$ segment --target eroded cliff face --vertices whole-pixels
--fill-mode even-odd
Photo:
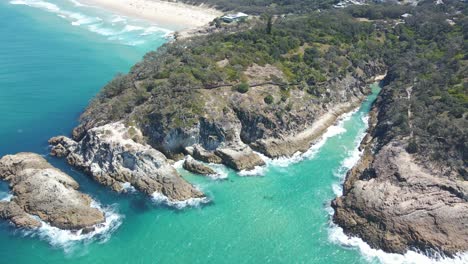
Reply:
[[[191,99],[198,106],[197,111],[181,112],[177,105],[157,107],[158,96],[154,96],[146,102],[131,110],[121,122],[125,124],[135,124],[143,133],[144,141],[170,158],[176,158],[189,153],[188,148],[195,146],[220,157],[219,161],[235,169],[251,169],[264,163],[253,150],[260,152],[270,157],[290,156],[296,152],[307,150],[326,128],[335,122],[340,115],[357,107],[369,91],[367,85],[375,75],[383,73],[385,68],[378,63],[369,65],[358,75],[348,75],[342,79],[337,78],[317,85],[317,95],[297,88],[284,88],[288,84],[281,70],[271,65],[253,65],[245,71],[250,89],[244,94],[233,89],[233,85],[226,85],[215,88],[196,89]],[[80,141],[89,129],[107,123],[102,113],[108,111],[104,104],[98,113],[93,105],[82,115],[82,123],[74,131],[74,139]],[[247,155],[254,161],[244,165],[233,165],[242,161],[230,162]],[[130,75],[135,84],[145,82],[139,77]],[[265,102],[266,95],[272,95],[273,103],[269,104]],[[224,155],[227,153],[243,153],[243,155]]]
[[[410,249],[421,251],[427,253],[439,252],[451,256],[468,250],[468,183],[461,176],[453,177],[453,172],[446,174],[442,174],[440,169],[430,169],[438,166],[427,161],[427,158],[418,158],[425,153],[411,154],[407,151],[410,137],[395,137],[389,142],[381,140],[386,137],[376,127],[386,120],[386,113],[378,113],[378,108],[386,112],[389,106],[382,107],[382,104],[387,102],[388,98],[380,98],[372,112],[369,121],[370,128],[360,147],[363,152],[361,159],[348,173],[344,185],[343,196],[337,198],[331,203],[335,211],[333,220],[344,229],[346,234],[360,237],[374,248],[378,248],[388,252],[403,253]],[[389,96],[388,92],[383,97]]]
[[[0,159],[0,178],[9,182],[13,196],[10,201],[4,201],[0,202],[0,217],[9,220],[19,227],[33,228],[42,226],[40,220],[44,221],[55,227],[74,230],[85,229],[89,232],[94,229],[94,225],[102,223],[106,220],[103,212],[91,205],[92,201],[91,197],[78,191],[79,185],[73,178],[50,165],[44,158],[37,154],[29,153],[20,153],[15,155],[7,155]]]
[[[169,98],[165,105],[159,101],[167,95],[159,91],[136,107],[130,109],[123,119],[115,121],[109,118],[116,103],[102,101],[98,104],[92,104],[81,117],[81,124],[74,130],[73,139],[59,137],[51,139],[52,153],[58,156],[65,156],[70,164],[83,170],[94,177],[97,181],[119,192],[127,181],[141,191],[148,194],[159,193],[167,197],[172,201],[181,201],[193,198],[203,198],[203,194],[181,178],[165,158],[179,159],[186,155],[190,155],[201,161],[212,163],[221,163],[237,171],[250,170],[266,164],[258,152],[270,157],[290,156],[298,152],[306,151],[318,137],[343,114],[357,107],[369,92],[368,83],[373,81],[374,76],[385,71],[381,64],[374,63],[354,74],[348,74],[342,78],[336,78],[316,85],[316,95],[296,86],[290,87],[282,71],[274,65],[261,66],[254,64],[244,72],[250,89],[244,93],[239,92],[233,84],[219,85],[217,87],[185,89],[177,90],[177,97]],[[124,80],[126,87],[140,87],[151,79],[151,73],[140,71],[138,64]],[[121,95],[109,100],[125,100],[125,92],[129,92],[129,88]],[[271,96],[272,102],[266,102],[265,96]],[[181,98],[190,102],[180,102]]]

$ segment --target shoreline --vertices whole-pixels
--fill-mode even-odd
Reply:
[[[217,17],[222,16],[223,12],[210,7],[201,5],[197,6],[175,2],[168,2],[160,0],[79,0],[84,4],[103,9],[122,15],[144,20],[155,23],[155,24],[174,30],[184,30],[198,28],[206,25]]]

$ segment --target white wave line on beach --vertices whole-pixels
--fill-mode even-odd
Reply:
[[[105,215],[105,223],[95,225],[95,230],[88,233],[83,233],[83,230],[65,230],[52,226],[36,217],[41,223],[41,227],[32,229],[23,230],[23,235],[26,236],[37,237],[48,242],[48,243],[54,247],[62,248],[65,252],[69,252],[73,251],[78,243],[90,243],[97,240],[100,243],[106,243],[110,238],[112,233],[121,225],[123,216],[117,213],[115,208],[111,207],[102,208],[102,206],[96,202],[93,201],[91,206],[103,211]]]
[[[106,21],[99,17],[62,9],[56,4],[40,0],[11,0],[10,3],[14,5],[24,5],[56,14],[59,17],[69,21],[72,26],[85,26],[86,29],[92,32],[106,37],[110,40],[116,40],[125,45],[134,46],[145,44],[147,42],[143,38],[159,33],[165,34],[160,37],[165,37],[173,32],[170,30],[155,26],[154,24],[149,26],[137,25],[131,25],[127,24],[129,18],[118,15],[114,15],[109,19],[106,18]],[[81,8],[85,7],[90,8],[94,8],[91,6],[85,5],[75,0],[70,0],[75,6]],[[142,21],[137,20],[131,20],[138,24]],[[135,36],[132,32],[142,32]],[[119,35],[125,35],[125,37],[115,37]]]
[[[76,6],[79,7],[83,7],[88,5],[83,4],[80,2],[76,0],[68,0],[71,2]]]

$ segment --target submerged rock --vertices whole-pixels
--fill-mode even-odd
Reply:
[[[200,162],[197,161],[190,157],[189,157],[184,161],[183,166],[183,168],[190,172],[202,175],[215,175],[216,173],[217,172]]]
[[[162,195],[172,202],[183,201],[193,198],[203,198],[204,194],[182,178],[172,166],[163,154],[150,146],[142,142],[142,135],[139,129],[125,126],[122,122],[116,122],[88,130],[83,138],[77,142],[63,136],[52,138],[49,142],[52,146],[51,154],[66,156],[69,163],[90,175],[101,184],[112,187],[116,191],[122,191],[128,182],[138,190],[148,195],[158,194]]]
[[[11,201],[6,201],[0,202],[0,217],[9,220],[19,227],[33,228],[41,226],[39,219],[59,228],[75,230],[84,228],[89,229],[96,225],[105,221],[105,215],[98,209],[91,206],[92,200],[89,196],[78,191],[79,186],[77,182],[68,175],[50,165],[44,158],[37,154],[31,153],[21,153],[14,155],[7,155],[0,159],[0,178],[9,182],[13,196]]]

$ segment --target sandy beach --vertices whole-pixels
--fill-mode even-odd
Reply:
[[[159,0],[81,0],[82,3],[103,8],[123,15],[148,20],[157,24],[174,30],[189,29],[203,26],[207,24],[217,17],[218,17],[224,14],[220,11],[206,6],[194,6],[181,3],[161,1]]]

